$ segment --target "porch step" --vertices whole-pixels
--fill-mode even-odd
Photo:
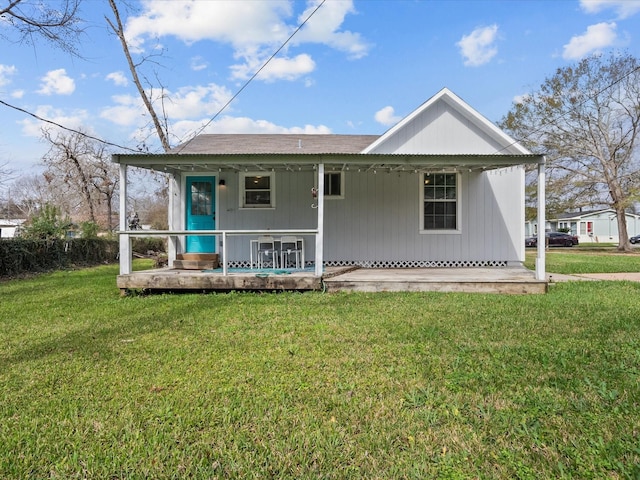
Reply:
[[[219,255],[216,253],[185,253],[181,254],[177,254],[176,259],[173,263],[173,269],[194,270],[198,270],[215,269],[219,267]]]

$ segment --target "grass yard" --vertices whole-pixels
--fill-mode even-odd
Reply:
[[[581,246],[569,248],[551,248],[546,250],[546,268],[547,272],[562,274],[616,273],[625,272],[640,272],[640,248],[632,253],[621,254],[612,246],[605,247],[601,246]],[[526,249],[526,267],[534,269],[536,253],[535,249]]]
[[[640,478],[640,282],[576,282],[554,285],[546,295],[522,296],[426,293],[386,294],[193,294],[120,297],[115,284],[117,265],[54,274],[0,284],[0,478],[122,479],[149,478],[442,479]]]

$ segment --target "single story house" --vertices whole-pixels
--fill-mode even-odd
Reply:
[[[532,154],[445,87],[383,135],[232,134],[202,134],[164,154],[115,154],[112,161],[120,165],[120,275],[131,274],[131,237],[143,234],[127,230],[126,219],[131,212],[127,199],[127,168],[138,167],[166,173],[169,179],[169,231],[146,231],[143,236],[166,235],[169,239],[169,268],[186,253],[215,253],[219,256],[224,276],[232,269],[256,267],[258,236],[296,236],[302,255],[301,267],[310,267],[318,278],[326,267],[355,266],[362,268],[501,267],[522,266],[525,258],[524,203],[525,165],[537,165],[539,176],[540,217],[544,218],[544,156]],[[536,279],[544,280],[544,249],[540,248],[536,262]]]
[[[619,237],[616,210],[610,209],[595,210],[566,213],[557,216],[548,220],[550,227],[553,231],[557,231],[561,229],[567,229],[574,235],[578,236],[580,243],[619,243]],[[640,216],[635,214],[626,213],[626,218],[627,230],[629,237],[640,234]]]

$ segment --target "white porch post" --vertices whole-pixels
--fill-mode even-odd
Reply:
[[[315,253],[315,276],[322,276],[323,266],[324,220],[324,163],[319,163],[317,171],[318,178],[317,185],[317,209],[318,217],[317,228],[318,232],[316,236]]]
[[[126,231],[128,226],[127,219],[128,208],[127,195],[127,165],[121,163],[119,170],[120,193],[119,202],[119,230],[122,232]],[[121,234],[119,238],[119,255],[120,275],[126,275],[131,273],[132,269],[132,260],[131,237],[125,234]]]
[[[168,215],[167,219],[168,221],[169,230],[176,230],[181,228],[181,226],[176,224],[176,218],[175,213],[176,207],[175,203],[180,201],[176,199],[181,190],[177,186],[176,177],[173,174],[169,176],[168,187],[169,185]],[[177,256],[177,236],[173,235],[169,235],[168,240],[168,250],[167,255],[168,265],[172,267]]]
[[[537,217],[538,221],[537,244],[537,255],[535,265],[535,276],[537,280],[546,280],[546,275],[545,267],[546,259],[546,221],[545,214],[546,204],[545,197],[546,193],[545,184],[545,169],[546,157],[543,157],[542,162],[538,164],[538,188]]]
[[[226,231],[222,231],[222,257],[223,271],[223,275],[226,276],[228,275],[227,251],[227,240]]]

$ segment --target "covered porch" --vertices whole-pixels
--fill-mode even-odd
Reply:
[[[181,290],[211,291],[248,290],[278,291],[283,290],[363,291],[449,291],[511,293],[544,293],[546,288],[544,240],[539,242],[535,273],[519,265],[479,266],[475,268],[442,268],[411,265],[407,268],[363,268],[377,265],[333,265],[325,261],[325,232],[333,227],[325,223],[325,172],[350,171],[404,175],[419,175],[425,172],[463,172],[468,175],[506,168],[536,165],[538,173],[538,218],[544,218],[544,157],[537,155],[503,155],[363,154],[207,154],[115,155],[113,161],[120,164],[120,273],[116,283],[123,293],[132,290],[176,291]],[[283,228],[247,230],[230,228],[199,230],[187,229],[184,220],[184,177],[195,172],[208,172],[220,179],[248,170],[263,172],[307,172],[313,174],[314,186],[309,198],[315,217],[315,228]],[[170,180],[169,230],[128,230],[126,220],[130,208],[127,199],[127,179],[129,166],[167,172]],[[304,239],[308,254],[303,268],[286,272],[250,271],[237,272],[237,266],[254,266],[250,256],[250,240],[266,234],[278,236],[295,235]],[[220,270],[180,270],[173,267],[178,254],[186,252],[185,239],[190,236],[214,237],[220,259]],[[168,243],[168,268],[137,272],[132,270],[132,238],[158,236],[166,238]],[[229,261],[228,245],[241,239],[243,262]],[[219,188],[226,188],[221,181]]]

